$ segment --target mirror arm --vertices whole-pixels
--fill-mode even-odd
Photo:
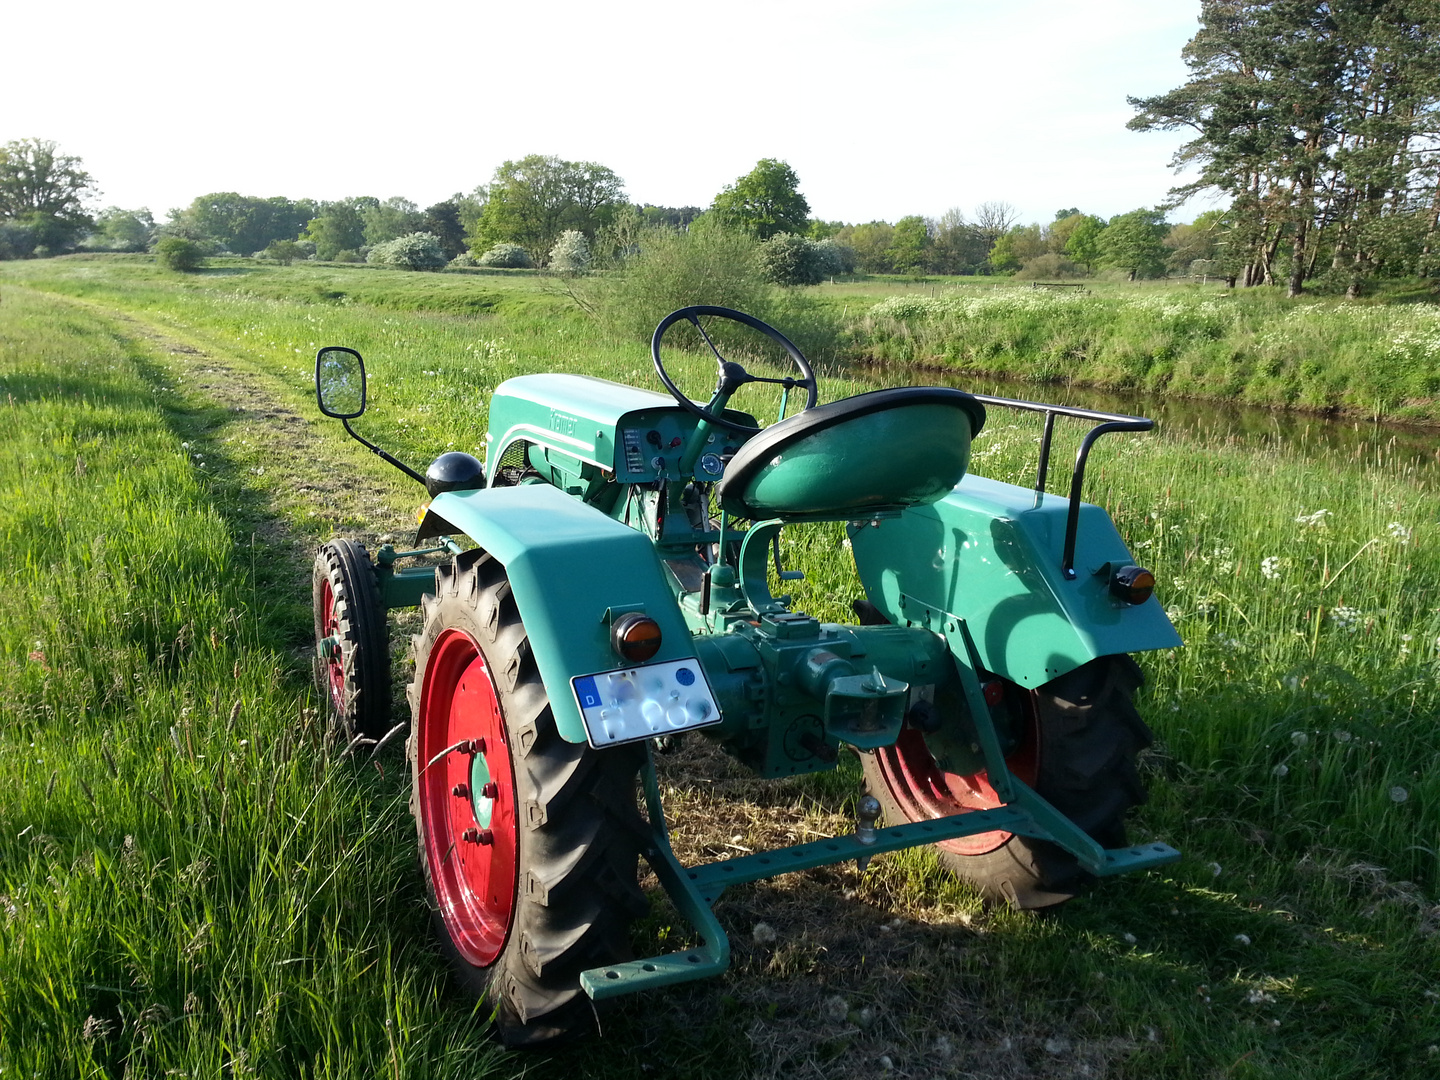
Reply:
[[[427,485],[425,477],[400,461],[390,454],[361,436],[352,429],[348,419],[342,419],[342,424],[347,433],[353,438],[389,464],[400,470],[423,486]]]

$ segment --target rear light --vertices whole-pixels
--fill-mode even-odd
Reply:
[[[1155,577],[1151,571],[1133,565],[1127,565],[1119,568],[1112,573],[1109,587],[1111,594],[1124,603],[1135,605],[1141,604],[1150,598],[1155,588]]]
[[[613,622],[611,630],[611,644],[617,655],[626,660],[635,663],[645,662],[655,656],[661,646],[661,627],[652,617],[636,612],[631,612],[622,615]]]

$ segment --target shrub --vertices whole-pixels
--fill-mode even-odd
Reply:
[[[834,277],[844,274],[853,274],[857,266],[857,255],[855,249],[832,238],[828,238],[814,243],[814,251],[820,266],[822,277]]]
[[[343,249],[337,252],[333,261],[344,263],[359,263],[365,261],[360,252],[352,249]]]
[[[1084,276],[1083,270],[1070,260],[1058,253],[1044,253],[1025,260],[1023,267],[1014,275],[1017,280],[1038,280],[1060,278],[1074,278]]]
[[[534,265],[526,249],[519,245],[502,241],[492,246],[479,257],[478,264],[482,266],[506,268],[527,268]]]
[[[190,272],[200,267],[204,260],[204,253],[200,244],[195,241],[176,236],[165,236],[156,243],[154,250],[158,264],[167,269],[178,272]]]
[[[305,253],[296,241],[286,240],[278,240],[270,243],[263,251],[256,253],[257,258],[261,257],[273,260],[282,265],[288,265],[297,258],[305,258]]]
[[[664,227],[645,230],[638,238],[638,251],[627,259],[623,270],[603,279],[590,278],[577,282],[571,290],[583,307],[597,315],[611,332],[628,339],[647,341],[660,320],[673,309],[700,304],[722,306],[743,310],[765,320],[774,303],[774,291],[761,270],[758,242],[745,233],[716,226],[692,226],[687,232]]]
[[[577,230],[567,230],[562,233],[549,253],[549,268],[559,273],[582,273],[587,270],[591,261],[591,252],[584,233]]]
[[[424,270],[438,270],[446,265],[447,260],[439,240],[431,233],[415,232],[378,244],[371,248],[366,261],[373,264],[419,271]]]
[[[37,242],[34,231],[28,224],[14,220],[0,220],[0,259],[14,259],[28,257],[34,252]]]
[[[453,269],[462,268],[472,268],[479,265],[477,260],[470,252],[466,251],[461,253],[450,260],[447,267]]]
[[[776,284],[788,286],[818,284],[823,276],[820,258],[815,250],[816,245],[806,238],[790,233],[778,233],[761,244],[759,254],[760,265],[766,278]]]

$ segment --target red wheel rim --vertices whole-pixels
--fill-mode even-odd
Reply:
[[[333,589],[330,581],[326,579],[322,584],[321,609],[324,613],[321,640],[330,640],[335,643],[328,656],[324,658],[332,707],[337,715],[343,715],[345,708],[345,674],[343,649],[340,643],[339,619]]]
[[[500,954],[509,932],[515,904],[517,841],[513,773],[504,722],[491,674],[473,638],[460,630],[444,630],[431,650],[425,674],[419,716],[417,767],[421,770],[417,785],[422,841],[435,895],[448,935],[462,957],[474,966],[490,966]]]
[[[875,751],[882,777],[890,795],[908,821],[932,819],[974,810],[991,809],[1002,805],[984,770],[969,774],[948,773],[939,766],[920,732],[908,726],[894,745]],[[1033,694],[1016,685],[1005,682],[1006,701],[1011,707],[1019,743],[1006,758],[1007,767],[1020,781],[1033,786],[1039,765],[1039,722]],[[936,844],[942,851],[969,856],[985,854],[1002,846],[1014,835],[1004,831],[991,831]]]

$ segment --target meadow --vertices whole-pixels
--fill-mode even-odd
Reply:
[[[1434,468],[1375,431],[1345,448],[1243,437],[1224,425],[1107,438],[1093,455],[1086,497],[1108,507],[1187,642],[1183,650],[1138,656],[1149,680],[1139,707],[1158,737],[1144,764],[1152,800],[1133,817],[1132,837],[1179,846],[1182,863],[1105,883],[1047,918],[986,909],[921,850],[730,891],[717,910],[735,940],[735,965],[723,979],[628,1000],[602,1017],[604,1040],[527,1057],[499,1052],[484,1037],[484,1012],[451,992],[429,934],[400,752],[345,756],[324,738],[309,683],[309,553],[332,534],[403,537],[421,492],[316,416],[310,380],[317,345],[358,347],[373,371],[365,433],[417,467],[445,448],[479,450],[489,389],[512,373],[580,371],[659,389],[643,345],[605,336],[544,278],[238,265],[178,278],[135,258],[53,260],[0,267],[0,385],[9,436],[0,448],[0,654],[5,688],[0,712],[0,1076],[508,1076],[566,1071],[582,1076],[1423,1077],[1440,1069],[1440,689],[1440,505]],[[697,751],[665,766],[679,847],[695,858],[850,826],[859,770],[778,785],[753,782]],[[859,284],[820,290],[815,305],[838,307],[890,367],[827,362],[822,400],[914,375],[901,364],[972,362],[942,343],[983,340],[994,320],[961,309],[972,300],[933,286]],[[1089,297],[1009,300],[1010,345],[987,355],[1045,360],[1039,343],[1148,310],[1157,326],[1220,301],[1159,289],[1115,290]],[[859,590],[837,529],[787,532],[785,561],[807,572],[796,605],[841,622]],[[974,471],[1023,484],[1033,468],[1036,428],[1020,415],[994,410],[974,452]],[[1355,342],[1351,363],[1430,317],[1424,305],[1324,310]],[[1304,365],[1305,306],[1238,296],[1242,314],[1269,304],[1276,349]],[[636,929],[638,948],[657,949],[682,931],[662,902]],[[1221,341],[1176,323],[1176,340]],[[1066,430],[1060,462],[1081,432]]]

